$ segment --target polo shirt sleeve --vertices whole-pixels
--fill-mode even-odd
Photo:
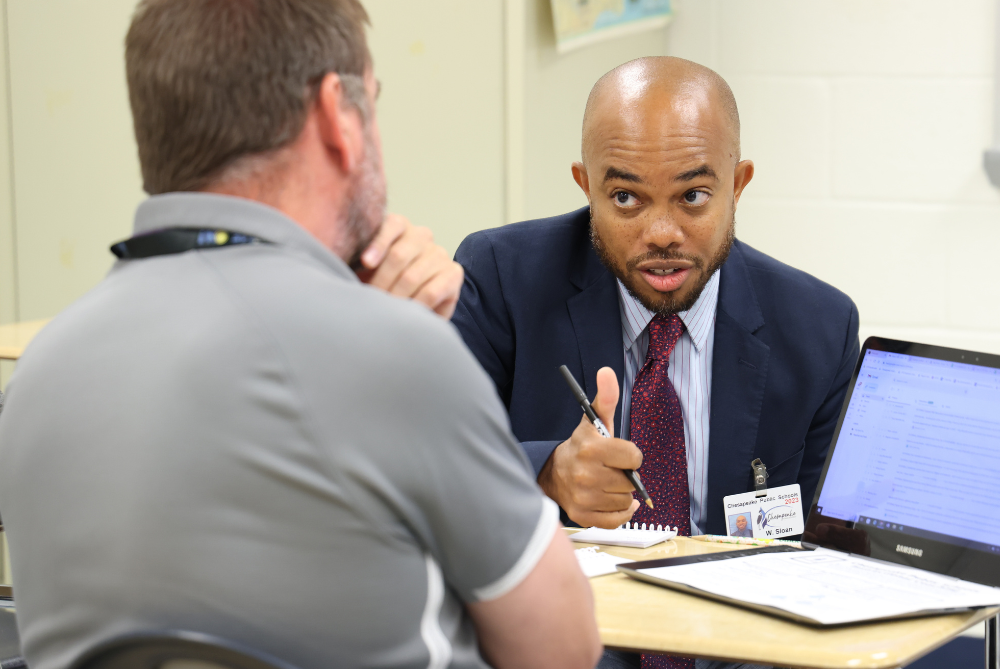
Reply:
[[[366,366],[367,375],[346,405],[349,419],[363,422],[366,443],[350,475],[362,483],[415,537],[421,548],[439,564],[447,583],[465,602],[495,599],[517,586],[534,568],[559,527],[558,507],[538,487],[530,464],[510,430],[507,414],[491,381],[450,324],[423,311],[418,317],[405,319],[385,332],[372,332],[370,343],[381,354]]]

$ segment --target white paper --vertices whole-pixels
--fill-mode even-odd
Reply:
[[[603,552],[598,552],[597,547],[586,547],[574,551],[582,571],[588,578],[617,572],[616,565],[621,563],[630,562],[631,560],[614,556]]]
[[[674,538],[677,534],[675,530],[663,530],[625,529],[620,527],[612,530],[593,527],[571,534],[570,538],[575,542],[592,543],[642,548],[647,548],[667,540]]]
[[[836,624],[892,617],[928,611],[1000,605],[1000,589],[899,565],[872,560],[824,549],[807,552],[765,553],[739,558],[646,569],[642,573],[735,600],[782,609],[824,624]]]

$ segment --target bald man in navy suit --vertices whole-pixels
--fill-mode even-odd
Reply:
[[[595,84],[585,111],[582,161],[572,165],[572,175],[588,198],[589,206],[569,214],[473,233],[455,255],[467,274],[453,322],[494,382],[543,489],[578,524],[614,527],[633,517],[639,505],[622,468],[642,469],[644,453],[629,440],[631,393],[644,365],[651,319],[678,314],[685,329],[670,356],[669,376],[683,414],[692,533],[727,534],[722,497],[752,489],[751,460],[760,457],[769,470],[769,487],[800,483],[805,506],[811,502],[858,353],[858,311],[848,296],[813,277],[779,262],[735,239],[735,212],[741,194],[754,175],[753,163],[740,157],[738,111],[730,88],[714,71],[677,58],[645,58],[618,67]],[[565,363],[589,393],[599,417],[622,438],[603,439],[585,419],[556,368]]]
[[[760,457],[769,473],[768,487],[800,483],[804,506],[811,503],[859,351],[857,308],[846,294],[735,239],[735,212],[740,196],[754,174],[753,162],[741,159],[739,116],[731,89],[714,71],[677,58],[647,58],[624,64],[601,78],[591,93],[584,116],[582,161],[572,165],[573,177],[586,195],[590,206],[559,216],[470,234],[455,255],[467,274],[453,322],[494,382],[543,490],[560,505],[570,522],[614,528],[629,519],[677,524],[683,533],[728,533],[722,497],[753,489],[751,461]],[[584,386],[600,418],[620,438],[603,438],[585,418],[557,369],[564,363]],[[695,667],[693,660],[607,651],[599,667]],[[637,469],[658,507],[640,508],[623,468]],[[697,669],[715,665],[699,659]]]

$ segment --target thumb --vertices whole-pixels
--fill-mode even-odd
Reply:
[[[615,434],[614,418],[619,398],[619,386],[615,372],[609,366],[599,369],[596,376],[598,392],[592,403],[592,407],[598,416],[612,434]]]

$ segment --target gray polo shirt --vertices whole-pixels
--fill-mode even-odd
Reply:
[[[61,669],[90,644],[124,632],[173,628],[207,632],[269,652],[303,669],[339,667],[483,667],[464,602],[489,600],[510,591],[533,569],[558,526],[557,509],[538,489],[492,384],[449,324],[421,306],[359,284],[350,269],[298,225],[275,210],[246,200],[201,194],[171,194],[152,198],[138,207],[136,233],[172,226],[220,228],[262,237],[271,244],[219,248],[117,263],[102,283],[53,320],[29,346],[12,377],[0,423],[0,512],[8,530],[23,652],[32,669]]]

